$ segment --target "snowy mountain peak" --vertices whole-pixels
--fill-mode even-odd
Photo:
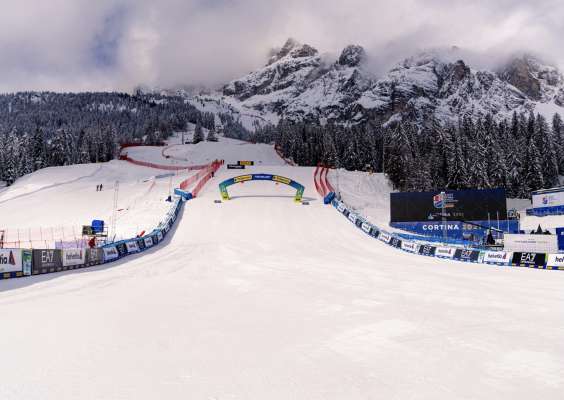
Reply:
[[[338,60],[338,65],[346,65],[352,67],[358,66],[366,59],[366,55],[365,51],[363,47],[358,45],[350,45],[344,48]]]
[[[311,46],[306,44],[302,44],[293,38],[289,38],[282,47],[273,54],[266,65],[270,65],[286,57],[292,58],[309,57],[314,56],[319,52]]]

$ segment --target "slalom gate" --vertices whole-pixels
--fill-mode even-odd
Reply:
[[[348,205],[337,199],[333,199],[331,203],[336,209],[358,228],[368,235],[388,245],[403,251],[419,255],[475,263],[479,263],[503,266],[522,267],[556,270],[564,270],[564,254],[552,254],[528,252],[491,251],[469,248],[448,246],[443,244],[430,243],[422,241],[408,240],[395,233],[385,231],[374,225]]]
[[[5,279],[73,270],[112,262],[133,254],[141,253],[162,243],[164,239],[171,231],[185,201],[197,196],[200,191],[211,178],[213,174],[224,163],[219,160],[205,166],[201,174],[197,174],[200,180],[194,188],[189,198],[176,194],[179,189],[175,189],[175,195],[170,208],[157,227],[150,232],[141,236],[109,243],[100,247],[88,248],[83,247],[54,249],[42,249],[0,248],[0,279]]]
[[[296,194],[293,201],[301,202],[303,195],[305,189],[303,185],[289,178],[277,175],[269,174],[249,174],[234,177],[224,181],[219,184],[219,188],[223,200],[229,200],[230,198],[227,189],[231,185],[248,181],[272,181],[278,183],[282,183],[292,187],[296,189]]]

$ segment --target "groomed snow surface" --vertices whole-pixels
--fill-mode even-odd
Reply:
[[[217,205],[219,181],[244,172],[221,169],[196,200],[187,202],[172,233],[161,246],[111,264],[71,272],[0,281],[1,355],[0,399],[401,399],[561,399],[564,388],[564,278],[563,272],[490,266],[427,258],[401,252],[365,235],[329,206],[324,206],[313,188],[313,169],[282,166],[272,149],[271,159],[246,171],[281,174],[304,184],[309,205],[294,204],[292,188],[271,182],[247,182],[229,187],[232,200]],[[66,199],[69,185],[44,190],[54,197],[28,196],[54,218],[64,218]],[[205,144],[219,158],[233,151],[234,143]],[[30,209],[12,209],[23,219]],[[95,172],[97,166],[84,166],[84,174]],[[356,199],[370,208],[371,197]],[[102,165],[103,169],[123,166],[116,162]],[[91,193],[84,191],[83,202],[88,203]]]

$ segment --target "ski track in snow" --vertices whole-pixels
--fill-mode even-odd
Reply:
[[[1,341],[5,343],[0,360],[2,375],[0,399],[77,399],[367,399],[561,399],[564,386],[564,274],[555,271],[509,268],[442,260],[408,254],[372,239],[353,226],[332,207],[324,205],[313,186],[313,169],[283,166],[274,150],[228,143],[205,146],[199,160],[212,157],[236,160],[237,149],[244,149],[246,159],[254,150],[263,163],[243,171],[220,169],[196,199],[186,203],[175,226],[162,245],[116,262],[88,269],[0,282]],[[339,185],[358,206],[384,219],[385,186],[378,176],[339,172]],[[271,182],[248,182],[228,187],[232,200],[216,204],[219,182],[235,175],[260,172],[284,175],[306,185],[304,196],[312,199],[307,206],[292,202],[293,188]],[[122,165],[133,175],[136,167]],[[186,146],[182,152],[191,153],[194,147]]]

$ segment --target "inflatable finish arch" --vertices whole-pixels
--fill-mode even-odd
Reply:
[[[278,183],[282,183],[291,186],[297,190],[294,199],[297,202],[301,202],[304,190],[304,186],[297,182],[292,180],[292,179],[281,176],[269,174],[249,174],[234,177],[226,180],[220,183],[219,187],[221,194],[223,200],[229,200],[229,193],[228,195],[227,187],[237,183],[241,183],[247,181],[257,180],[262,181],[273,181]]]

